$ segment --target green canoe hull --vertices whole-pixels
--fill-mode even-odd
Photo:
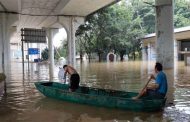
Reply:
[[[75,92],[69,92],[69,85],[56,82],[36,82],[35,85],[38,90],[44,95],[48,97],[77,103],[93,105],[98,106],[113,108],[117,108],[121,109],[137,111],[156,111],[160,110],[164,107],[166,99],[153,99],[144,97],[144,98],[136,100],[131,99],[131,97],[135,96],[139,93],[112,90],[95,88],[85,87],[80,86]]]

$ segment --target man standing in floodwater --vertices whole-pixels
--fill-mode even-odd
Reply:
[[[76,70],[72,67],[68,65],[64,65],[63,68],[65,72],[64,75],[65,82],[66,80],[66,78],[67,72],[70,76],[70,84],[69,91],[73,91],[72,92],[76,90],[77,88],[78,90],[80,79],[80,77]]]
[[[154,98],[162,98],[160,99],[164,98],[167,92],[168,87],[167,83],[167,79],[165,74],[162,70],[163,66],[162,68],[162,64],[157,62],[155,65],[155,69],[156,77],[152,74],[150,77],[150,78],[145,86],[141,92],[135,97],[133,97],[133,99],[137,99],[141,97],[142,96],[147,95]],[[148,85],[148,84],[152,78],[153,79],[155,80],[155,83],[151,84],[152,85]]]

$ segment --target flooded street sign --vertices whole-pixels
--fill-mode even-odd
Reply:
[[[38,48],[28,48],[28,54],[31,55],[39,54],[40,52]]]
[[[21,33],[22,49],[22,63],[23,77],[24,79],[24,42],[27,43],[28,53],[27,57],[28,56],[27,60],[28,58],[28,72],[29,70],[29,55],[39,54],[39,49],[37,48],[29,48],[29,43],[45,43],[47,42],[46,37],[46,31],[43,29],[27,28],[23,28],[21,29]]]

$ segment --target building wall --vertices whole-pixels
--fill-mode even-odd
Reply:
[[[175,61],[183,61],[184,59],[184,54],[181,54],[180,51],[190,51],[190,39],[184,39],[182,40],[173,40],[175,41],[174,46],[174,57]],[[143,47],[144,47],[142,50],[142,60],[151,61],[156,61],[156,47],[154,42],[149,42],[147,43],[143,43]],[[188,57],[188,59],[187,63],[190,63],[190,57]]]
[[[179,43],[180,41],[179,50],[180,51],[190,51],[190,39],[187,39],[183,40],[178,40]],[[179,56],[178,60],[184,60],[184,54],[179,54],[181,53],[178,54]]]
[[[145,61],[156,61],[156,48],[155,43],[151,42],[147,43],[145,45],[145,42],[142,46],[142,60]]]

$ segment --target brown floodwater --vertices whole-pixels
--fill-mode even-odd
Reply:
[[[23,78],[22,71],[22,63],[14,61],[16,62],[12,62],[10,71],[9,71],[6,85],[7,87],[6,92],[0,99],[0,122],[131,122],[140,122],[144,121],[149,122],[164,122],[168,121],[181,122],[190,122],[190,66],[184,66],[184,62],[177,62],[175,66],[174,70],[168,70],[164,71],[168,74],[169,84],[169,91],[168,95],[169,101],[166,106],[162,111],[154,112],[134,112],[116,109],[105,108],[79,104],[62,101],[57,100],[48,98],[44,96],[35,89],[34,83],[43,80],[48,80],[48,73],[49,73],[47,64],[39,64],[31,63],[28,71],[27,66],[28,65],[24,65],[26,70]],[[154,66],[154,62],[130,61],[129,62],[101,63],[91,63],[85,62],[81,63],[77,62],[77,70],[81,76],[81,80],[80,85],[109,89],[138,92],[144,85],[147,82],[149,74],[153,72]],[[57,76],[59,68],[59,66],[55,64],[55,81],[59,81]]]

